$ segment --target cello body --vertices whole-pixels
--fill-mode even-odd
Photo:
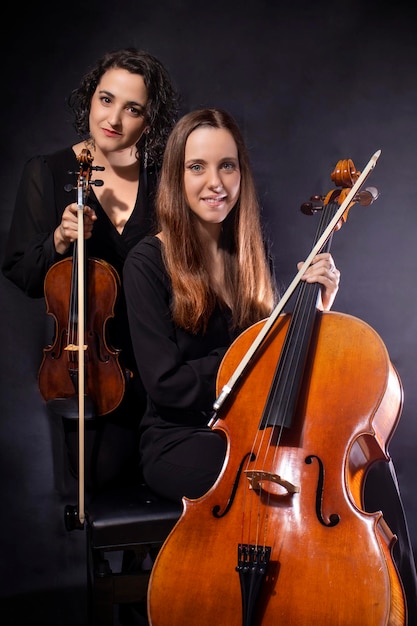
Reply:
[[[212,428],[227,440],[228,450],[222,470],[214,486],[198,500],[183,499],[183,513],[158,555],[152,571],[148,592],[148,612],[151,626],[404,626],[407,622],[404,590],[390,552],[396,540],[380,512],[364,512],[363,495],[367,472],[374,461],[389,460],[388,445],[400,417],[403,401],[402,385],[381,338],[368,324],[352,316],[334,312],[317,313],[295,412],[290,426],[269,425],[263,417],[274,375],[274,368],[280,357],[291,314],[280,315],[255,361],[233,395],[220,410]],[[265,322],[259,322],[245,331],[230,347],[223,360],[218,373],[217,387],[220,391]]]

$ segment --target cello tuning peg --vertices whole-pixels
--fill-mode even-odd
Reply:
[[[363,190],[358,192],[355,197],[354,200],[363,206],[368,206],[374,202],[379,196],[379,191],[374,187],[368,187]]]
[[[99,179],[95,180],[90,182],[91,185],[98,186],[103,186],[103,180]],[[102,169],[104,169],[103,167]]]
[[[316,210],[311,202],[305,202],[307,203],[303,203],[300,208],[303,213],[307,215],[312,215],[314,214]]]
[[[310,198],[310,202],[303,203],[300,208],[303,213],[307,215],[313,215],[318,211],[323,209],[323,202],[324,198],[319,195],[315,195]]]
[[[97,171],[104,171],[105,169],[105,167],[103,166],[92,166],[91,169]]]
[[[67,184],[64,186],[64,190],[67,192],[70,192],[74,190],[76,188],[71,184]]]

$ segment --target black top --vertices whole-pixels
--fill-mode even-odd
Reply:
[[[184,428],[206,425],[211,416],[215,399],[217,371],[225,352],[237,335],[229,329],[230,311],[216,308],[210,319],[206,333],[192,334],[175,326],[171,316],[172,285],[162,259],[161,250],[162,242],[156,237],[147,236],[133,248],[126,260],[124,268],[124,281],[128,314],[134,352],[143,383],[148,394],[148,406],[141,423],[141,448],[142,460],[145,464],[149,458],[156,458],[164,447],[179,436],[184,438]]]
[[[79,168],[79,164],[72,148],[68,147],[52,154],[32,157],[25,165],[17,192],[15,207],[2,267],[3,274],[31,297],[42,297],[44,293],[44,279],[49,268],[59,260],[72,255],[72,245],[65,255],[58,254],[54,249],[53,232],[59,224],[64,210],[69,203],[77,201],[76,190],[66,191],[65,187],[72,184],[76,187]],[[90,190],[87,203],[95,211],[98,218],[94,225],[92,236],[86,243],[86,256],[105,260],[115,268],[122,280],[122,268],[128,252],[142,237],[150,232],[153,226],[154,214],[153,196],[156,183],[156,172],[147,168],[145,177],[141,172],[139,190],[134,209],[121,234],[114,227],[94,193],[94,185]],[[122,349],[123,362],[130,369],[134,369],[123,294],[121,289],[114,319],[109,322],[109,339],[113,347]],[[93,170],[91,180],[100,179],[100,172]]]

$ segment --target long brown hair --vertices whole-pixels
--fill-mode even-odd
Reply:
[[[191,211],[186,202],[184,179],[185,146],[190,133],[200,126],[206,126],[229,130],[237,146],[241,178],[240,192],[238,201],[223,223],[220,244],[224,253],[227,288],[232,297],[232,322],[235,329],[243,329],[269,315],[273,309],[276,295],[265,247],[260,217],[260,209],[246,146],[238,126],[229,113],[219,109],[200,109],[184,115],[175,126],[167,142],[156,201],[158,224],[163,236],[163,255],[167,270],[172,280],[173,292],[172,315],[177,325],[193,333],[204,330],[219,298],[210,285],[210,277],[204,263],[202,247],[195,229]]]

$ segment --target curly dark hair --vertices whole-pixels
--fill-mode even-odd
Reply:
[[[148,99],[146,107],[146,118],[149,125],[149,132],[143,134],[137,145],[138,154],[144,153],[145,141],[148,162],[160,166],[167,139],[178,117],[179,109],[179,96],[174,87],[168,72],[159,60],[147,52],[130,47],[107,53],[97,62],[95,66],[84,75],[79,86],[72,91],[68,99],[68,105],[74,116],[73,124],[78,134],[84,139],[89,136],[89,116],[92,97],[104,73],[111,68],[118,68],[143,76],[144,82],[148,92]]]

